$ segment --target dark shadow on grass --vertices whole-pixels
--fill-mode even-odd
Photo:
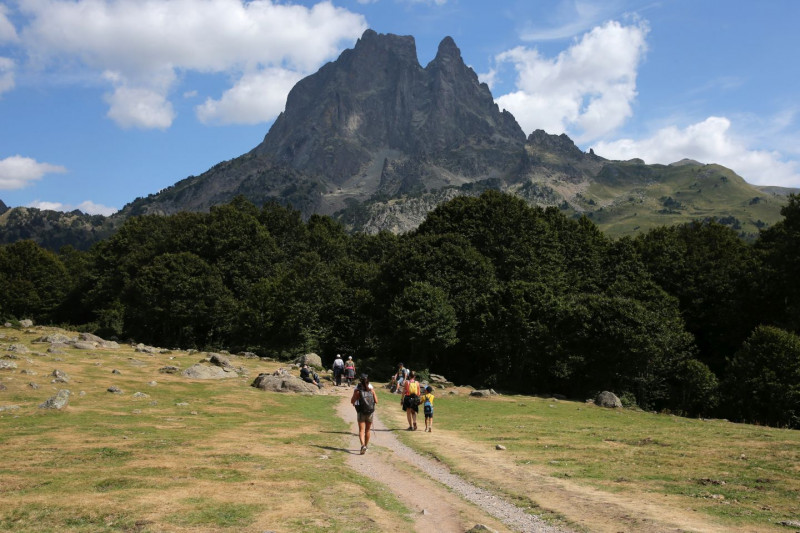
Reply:
[[[333,452],[338,452],[345,453],[353,455],[357,455],[360,454],[360,449],[356,450],[349,449],[345,448],[340,448],[331,446],[315,445],[311,445],[314,447],[325,450]]]
[[[337,434],[354,436],[358,437],[358,433],[356,433],[349,431],[319,431],[322,433],[333,434]]]

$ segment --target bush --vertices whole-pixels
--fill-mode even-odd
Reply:
[[[758,326],[730,362],[724,384],[725,403],[730,411],[729,417],[742,421],[760,423],[778,427],[800,428],[800,337],[792,333],[771,326]]]

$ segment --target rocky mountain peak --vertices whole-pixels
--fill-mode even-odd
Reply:
[[[447,60],[461,60],[461,53],[454,40],[450,36],[446,36],[439,44],[436,57],[434,61],[438,59],[442,61]]]
[[[6,212],[9,208],[4,203],[1,199],[0,202],[0,214],[2,214]]]
[[[443,172],[430,167],[447,165],[448,172],[467,173],[470,180],[501,174],[517,163],[525,141],[524,133],[510,114],[500,112],[488,88],[462,60],[460,51],[451,37],[446,37],[440,43],[437,55],[424,69],[420,66],[413,37],[379,33],[368,29],[351,49],[345,50],[337,59],[298,83],[288,95],[286,107],[260,145],[252,151],[257,155],[265,155],[298,171],[320,177],[339,187],[358,176],[361,183],[368,183],[366,192],[374,193],[383,184],[411,179],[426,188],[425,177]],[[480,148],[478,158],[473,151],[466,166],[460,161],[459,150]],[[387,177],[392,168],[404,168],[402,178]]]

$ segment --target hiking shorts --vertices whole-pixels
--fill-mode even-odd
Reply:
[[[370,423],[370,425],[373,421],[373,417],[374,413],[365,413],[357,412],[357,422],[362,423]]]

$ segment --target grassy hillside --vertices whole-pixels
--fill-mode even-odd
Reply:
[[[780,209],[786,198],[758,190],[727,168],[717,165],[686,164],[662,165],[646,165],[634,162],[621,162],[606,166],[596,179],[582,194],[581,206],[599,227],[613,237],[636,234],[658,226],[679,224],[713,217],[737,231],[743,238],[753,239],[760,229],[781,220]]]

